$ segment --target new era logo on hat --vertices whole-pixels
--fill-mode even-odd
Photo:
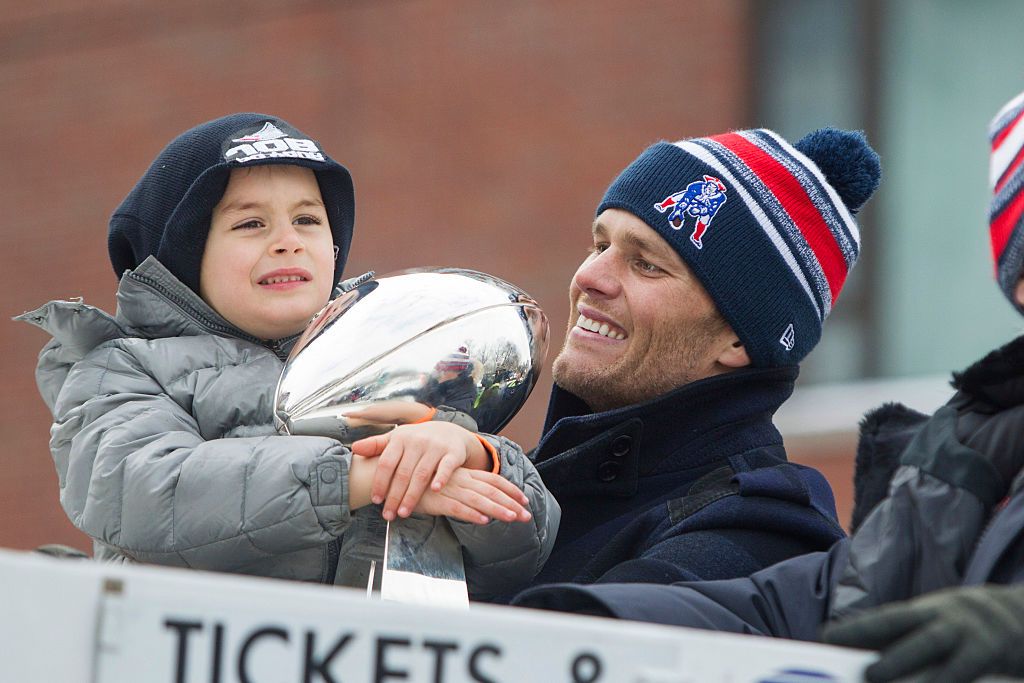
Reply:
[[[796,344],[794,324],[789,324],[784,331],[778,342],[788,351],[792,351]]]

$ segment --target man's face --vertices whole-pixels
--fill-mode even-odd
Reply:
[[[573,277],[570,287],[570,320],[564,346],[554,362],[553,373],[556,384],[582,398],[595,412],[628,405],[661,395],[690,382],[726,371],[717,358],[736,341],[734,335],[695,276],[669,244],[639,218],[623,210],[609,209],[601,213],[593,227],[593,249]]]
[[[261,339],[279,339],[302,331],[312,316],[326,304],[334,285],[334,253],[331,229],[315,175],[310,169],[288,165],[265,165],[232,170],[225,193],[214,209],[200,272],[200,296],[227,320],[242,330]]]

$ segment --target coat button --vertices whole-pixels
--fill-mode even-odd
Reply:
[[[321,470],[320,475],[321,481],[327,484],[333,483],[337,480],[338,476],[338,471],[334,468],[327,467]]]
[[[624,457],[630,452],[633,438],[628,435],[620,435],[611,442],[610,449],[612,455],[616,457]]]
[[[619,475],[621,470],[621,466],[618,462],[612,461],[605,461],[599,465],[597,472],[599,480],[603,482],[610,482],[616,479]]]

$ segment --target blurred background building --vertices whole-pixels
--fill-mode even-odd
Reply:
[[[281,116],[314,136],[354,174],[357,197],[357,225],[348,274],[425,265],[473,267],[505,278],[531,291],[550,315],[557,344],[567,321],[567,283],[585,253],[595,204],[614,175],[650,143],[755,126],[771,127],[793,141],[822,124],[864,129],[883,158],[883,187],[862,214],[863,255],[817,349],[806,360],[796,398],[779,418],[795,459],[822,467],[837,491],[843,522],[848,520],[854,434],[863,408],[896,398],[928,411],[944,398],[943,376],[1020,331],[1021,322],[994,286],[987,237],[987,122],[998,106],[1024,88],[1024,44],[1018,38],[1024,7],[1014,0],[945,1],[669,0],[486,3],[467,0],[178,0],[52,0],[39,4],[1,0],[0,5],[0,133],[0,232],[7,244],[0,309],[9,318],[53,298],[76,297],[113,311],[116,280],[106,253],[106,219],[166,141],[199,122],[235,111],[262,111]],[[0,323],[4,388],[0,395],[0,547],[29,548],[49,541],[88,546],[63,515],[47,443],[50,417],[35,388],[31,370],[46,335],[22,323]],[[550,380],[547,374],[527,407],[505,432],[528,448],[537,442]]]

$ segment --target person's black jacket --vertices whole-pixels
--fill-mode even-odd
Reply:
[[[827,548],[844,534],[837,521],[832,491],[823,476],[812,468],[787,462],[781,436],[771,421],[774,411],[790,396],[798,369],[794,368],[744,369],[695,382],[648,402],[593,414],[579,398],[555,386],[543,438],[533,454],[539,473],[562,507],[562,520],[554,550],[534,584],[568,581],[581,584],[616,582],[670,583],[677,581],[744,576],[787,557]]]
[[[872,505],[879,488],[863,489],[860,504],[872,508],[852,537],[840,541],[827,551],[792,558],[743,578],[724,581],[682,582],[669,586],[559,584],[528,589],[515,600],[518,605],[717,630],[816,640],[824,623],[891,602],[904,600],[948,587],[1024,582],[1024,471],[1008,486],[993,481],[990,458],[963,445],[955,434],[952,411],[940,410],[917,430],[913,416],[896,409],[897,420],[872,420],[860,448],[873,452],[879,467],[888,468],[895,458],[889,449],[907,446],[882,502]],[[1005,407],[1024,405],[1024,340],[1022,336],[954,377],[959,391],[982,395]],[[1002,412],[997,410],[988,419],[998,419]],[[1024,424],[1005,433],[1024,431]],[[1014,407],[1015,417],[1024,414]]]

